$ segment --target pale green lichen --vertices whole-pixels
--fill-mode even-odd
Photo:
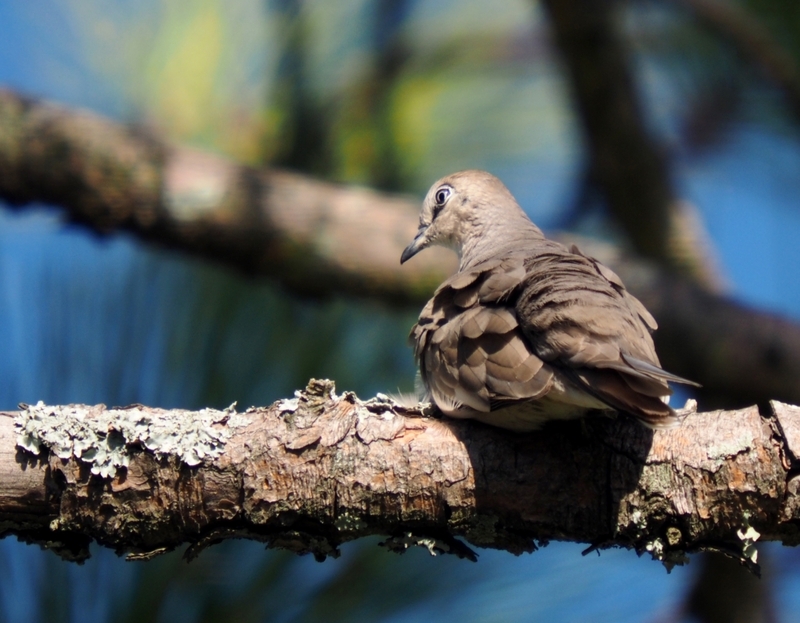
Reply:
[[[690,561],[685,551],[672,549],[669,548],[662,538],[658,537],[645,544],[645,550],[649,552],[654,560],[660,561],[668,573],[676,566],[681,566],[686,564]]]
[[[742,543],[742,556],[744,560],[747,560],[754,564],[757,564],[758,554],[756,542],[762,535],[749,524],[749,516],[745,513],[743,524],[743,529],[737,530],[737,535]]]
[[[179,410],[153,413],[137,406],[123,409],[109,409],[80,406],[48,406],[41,402],[22,409],[15,418],[17,433],[17,446],[37,455],[44,447],[61,459],[76,458],[90,464],[92,473],[104,477],[113,477],[118,467],[128,467],[131,447],[135,445],[148,449],[158,457],[174,455],[189,466],[196,466],[204,460],[219,457],[234,428],[247,425],[249,421],[246,415],[235,412],[235,403],[224,410],[205,409],[195,412]]]
[[[446,543],[438,539],[430,537],[417,536],[410,532],[408,532],[403,535],[391,537],[380,544],[393,551],[400,553],[412,547],[417,546],[425,548],[432,556],[436,556],[440,553],[451,553],[451,547]]]
[[[368,526],[359,516],[344,512],[335,519],[334,524],[338,531],[347,532],[356,532],[362,530]]]
[[[746,428],[741,430],[736,430],[731,436],[724,436],[716,440],[706,448],[708,458],[714,465],[717,469],[723,466],[729,458],[748,451],[753,447],[754,442],[752,432]]]
[[[669,545],[673,548],[677,547],[680,543],[682,539],[682,534],[680,530],[676,527],[672,526],[667,528],[666,533],[667,541]]]

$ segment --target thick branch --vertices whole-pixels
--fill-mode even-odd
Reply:
[[[0,198],[18,205],[43,200],[64,207],[71,219],[102,233],[124,228],[149,241],[233,265],[254,274],[271,276],[291,289],[317,295],[339,294],[365,296],[420,306],[456,264],[452,253],[432,248],[400,268],[399,255],[417,230],[418,202],[396,196],[324,183],[302,176],[269,169],[257,171],[206,153],[175,146],[88,113],[67,110],[0,91]],[[800,327],[773,315],[755,311],[724,298],[709,294],[686,278],[672,276],[647,264],[622,256],[610,246],[581,240],[581,247],[618,271],[631,290],[644,301],[662,326],[655,336],[665,365],[672,371],[702,382],[708,404],[744,405],[773,398],[800,404],[800,387],[795,376],[800,366]]]
[[[247,537],[320,557],[335,555],[341,542],[371,534],[389,535],[388,547],[402,549],[412,543],[471,557],[461,538],[477,546],[523,552],[551,539],[578,541],[601,547],[618,545],[648,552],[668,563],[682,560],[686,552],[708,549],[724,550],[752,564],[753,527],[765,539],[797,544],[800,507],[796,474],[800,449],[800,408],[774,403],[775,415],[764,419],[756,408],[691,414],[677,430],[652,432],[626,418],[554,425],[531,435],[514,434],[469,422],[433,419],[378,398],[364,404],[350,393],[337,398],[329,381],[313,381],[296,399],[245,412],[169,412],[137,406],[109,411],[102,407],[30,407],[19,414],[0,417],[0,522],[5,532],[53,548],[74,559],[85,558],[90,539],[141,559],[191,542],[190,554],[225,537]],[[38,458],[16,445],[18,438],[27,449],[43,444]]]

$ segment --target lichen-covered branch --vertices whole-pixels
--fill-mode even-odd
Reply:
[[[514,434],[471,422],[437,419],[380,397],[364,402],[349,393],[337,397],[330,381],[313,381],[293,399],[245,411],[172,412],[138,406],[109,410],[102,406],[30,407],[0,416],[0,525],[5,533],[54,549],[69,559],[83,560],[92,540],[135,558],[146,558],[189,542],[188,556],[226,537],[244,537],[322,558],[337,554],[340,543],[371,534],[385,535],[387,547],[401,550],[413,544],[474,558],[470,545],[526,552],[552,539],[584,542],[595,548],[622,546],[649,553],[668,564],[684,561],[687,552],[712,549],[726,552],[753,566],[758,538],[800,543],[800,502],[796,475],[800,453],[800,408],[773,403],[773,413],[762,417],[756,408],[689,414],[678,429],[653,432],[625,417],[553,425],[533,434]]]
[[[86,112],[70,110],[0,91],[0,198],[19,206],[44,201],[63,207],[71,219],[101,233],[127,229],[144,239],[235,266],[252,274],[268,276],[295,291],[321,296],[336,294],[366,297],[421,307],[438,284],[455,268],[455,254],[435,248],[400,267],[399,255],[417,230],[418,202],[395,195],[319,182],[309,177],[271,169],[255,170],[204,152],[168,144],[154,136]],[[655,336],[663,363],[672,371],[704,384],[699,398],[702,405],[745,405],[774,398],[800,404],[800,387],[795,378],[800,365],[800,325],[771,314],[756,311],[707,291],[688,278],[673,275],[593,240],[578,243],[620,274],[630,289],[643,300],[662,326]]]

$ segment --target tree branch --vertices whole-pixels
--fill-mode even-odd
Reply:
[[[680,428],[655,433],[624,417],[554,425],[534,434],[515,434],[470,422],[434,419],[380,397],[364,403],[349,393],[336,397],[331,381],[312,381],[296,398],[238,414],[233,411],[167,411],[137,406],[111,410],[102,406],[32,407],[0,417],[0,523],[7,534],[54,549],[70,559],[85,559],[91,539],[135,558],[149,557],[190,542],[189,557],[208,545],[228,537],[246,537],[320,558],[337,554],[340,543],[371,534],[388,535],[387,547],[402,550],[412,544],[473,558],[461,539],[478,546],[525,553],[550,540],[581,541],[598,548],[621,546],[649,553],[668,564],[684,561],[686,552],[719,549],[754,565],[753,542],[758,538],[799,543],[800,500],[796,472],[800,455],[800,408],[774,403],[774,416],[762,417],[756,408],[689,414]]]
[[[70,219],[100,232],[129,230],[143,239],[238,267],[247,273],[274,277],[294,291],[315,295],[336,293],[355,294],[403,303],[422,301],[456,267],[455,257],[439,248],[412,266],[399,270],[399,254],[417,230],[418,205],[406,198],[326,183],[280,170],[256,170],[198,150],[172,146],[141,130],[116,124],[91,113],[71,111],[0,90],[0,197],[14,206],[43,201],[66,208]]]
[[[546,0],[543,4],[549,15],[554,37],[568,74],[578,115],[583,128],[589,155],[589,179],[602,191],[612,216],[625,232],[638,253],[693,278],[710,289],[719,289],[720,280],[704,246],[698,243],[705,235],[698,235],[699,220],[692,215],[693,207],[679,200],[674,191],[669,163],[661,147],[647,129],[625,43],[617,25],[619,3],[602,0]]]
[[[89,113],[72,111],[0,91],[0,198],[18,205],[44,201],[63,207],[71,219],[99,232],[131,231],[141,239],[225,263],[255,275],[270,276],[294,291],[321,296],[335,294],[377,298],[391,303],[420,306],[455,267],[454,254],[442,249],[431,249],[400,268],[399,255],[417,230],[418,202],[398,196],[324,183],[303,176],[270,169],[258,170],[238,165],[208,153],[168,144],[137,129],[119,125]],[[666,368],[704,384],[700,398],[704,407],[764,403],[771,398],[800,404],[800,387],[795,378],[800,365],[800,326],[774,315],[754,310],[706,291],[687,278],[669,274],[655,266],[621,254],[619,250],[596,241],[581,240],[580,247],[617,271],[631,290],[647,305],[661,325],[655,339]]]
[[[735,3],[712,0],[671,0],[673,4],[691,13],[697,22],[729,43],[742,60],[753,63],[778,88],[785,99],[788,110],[794,117],[796,121],[800,121],[800,72],[795,61],[770,32],[758,19],[758,15],[741,7]]]

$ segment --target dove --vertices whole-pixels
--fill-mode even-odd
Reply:
[[[423,309],[410,335],[427,401],[431,400],[446,417],[470,418],[515,431],[534,431],[548,421],[579,418],[594,412],[626,412],[651,429],[670,428],[680,423],[680,417],[669,405],[670,383],[698,384],[662,370],[651,335],[658,325],[653,317],[613,271],[573,246],[569,248],[545,237],[498,178],[482,170],[465,170],[445,177],[435,183],[424,198],[417,235],[401,254],[401,265],[432,244],[454,249],[460,260],[457,272],[441,284]]]

